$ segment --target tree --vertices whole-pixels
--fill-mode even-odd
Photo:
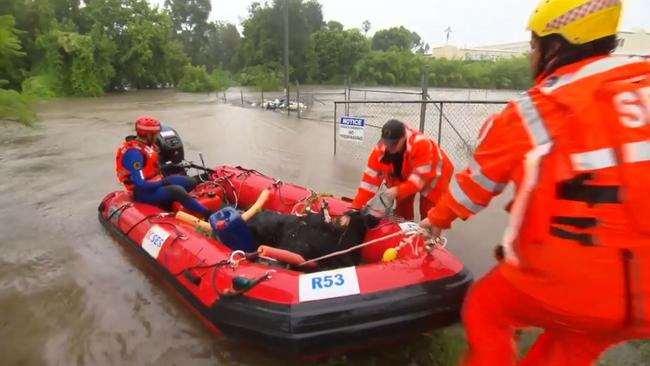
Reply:
[[[181,44],[174,40],[174,26],[170,15],[157,9],[152,9],[146,0],[91,0],[82,11],[82,15],[87,23],[91,25],[91,31],[94,39],[104,39],[106,44],[112,44],[114,48],[112,52],[105,57],[109,61],[115,72],[107,89],[119,89],[127,87],[144,88],[156,88],[175,84],[181,79],[183,66],[188,62],[187,57],[181,48]]]
[[[241,37],[236,27],[230,23],[215,22],[210,24],[207,37],[208,41],[206,52],[206,60],[205,65],[209,71],[219,67],[234,71],[236,68],[236,58],[237,52],[241,44]]]
[[[412,32],[412,36],[413,42],[414,45],[413,50],[415,53],[424,54],[429,51],[430,47],[429,44],[424,42],[421,38],[416,32]]]
[[[25,54],[22,50],[21,42],[18,36],[20,32],[14,28],[15,24],[14,18],[9,15],[0,16],[0,86],[5,86],[2,84],[7,84],[15,89],[22,79],[19,75],[23,72],[18,68],[18,62]]]
[[[112,44],[101,38],[93,39],[91,35],[84,35],[74,32],[68,32],[55,29],[39,37],[37,43],[44,52],[45,57],[38,71],[53,77],[54,90],[65,95],[86,96],[96,96],[101,95],[109,84],[114,72],[109,56],[112,52]]]
[[[193,63],[197,64],[199,63],[204,64],[208,61],[207,50],[205,46],[208,42],[208,34],[210,28],[207,20],[211,11],[211,4],[210,0],[165,0],[165,7],[169,9],[173,23],[173,28],[180,39],[183,43],[186,51]]]
[[[362,29],[364,33],[364,37],[365,35],[367,38],[367,33],[369,32],[371,28],[371,24],[369,20],[365,20],[362,24]]]
[[[343,24],[337,21],[334,21],[332,20],[327,22],[327,29],[335,31],[343,31],[344,27]]]
[[[318,71],[319,69],[318,81],[333,81],[342,82],[344,78],[350,75],[355,64],[362,59],[369,50],[369,42],[358,30],[354,29],[345,31],[342,30],[330,29],[328,25],[328,29],[323,29],[313,34],[313,38],[315,46],[315,51],[318,62]]]
[[[382,51],[386,51],[393,47],[397,48],[399,50],[412,50],[420,41],[418,34],[410,32],[404,26],[387,29],[376,32],[372,39],[372,49]]]
[[[360,62],[355,67],[355,79],[366,83],[372,85],[380,84],[385,85],[418,85],[421,79],[423,66],[423,58],[408,51],[398,51],[395,47],[389,52],[378,51],[372,51]]]
[[[284,5],[288,2],[290,37],[290,64],[292,68],[291,79],[304,82],[314,73],[313,46],[311,34],[321,29],[323,25],[321,5],[313,0],[305,2],[301,0],[274,0],[273,5],[253,3],[249,9],[249,16],[243,23],[244,29],[243,33],[244,39],[237,57],[242,66],[250,66],[273,63],[283,64],[284,28]]]

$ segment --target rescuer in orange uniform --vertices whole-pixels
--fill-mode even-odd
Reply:
[[[452,179],[449,190],[421,224],[437,236],[457,218],[466,219],[480,211],[510,182],[514,182],[516,193],[510,213],[510,223],[503,237],[504,260],[472,288],[464,306],[463,317],[470,349],[464,361],[465,366],[591,366],[607,348],[625,340],[650,337],[650,63],[647,59],[609,55],[616,48],[616,34],[621,12],[621,0],[544,0],[537,8],[528,25],[532,33],[531,63],[537,84],[518,100],[513,101],[499,114],[488,119],[480,132],[479,145],[470,166]],[[543,328],[544,332],[523,360],[518,361],[513,335],[516,329],[528,326]]]
[[[420,192],[420,213],[422,218],[426,217],[427,212],[433,207],[448,185],[453,173],[453,165],[442,149],[429,138],[400,121],[392,119],[386,122],[382,128],[381,140],[373,149],[369,157],[366,169],[363,174],[361,183],[351,206],[356,209],[363,207],[375,196],[381,184],[385,181],[388,189],[383,195],[390,199],[396,199],[397,203],[395,213],[408,220],[414,220],[414,199],[416,194]]]

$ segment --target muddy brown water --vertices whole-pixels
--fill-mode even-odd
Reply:
[[[202,152],[208,165],[229,164],[254,168],[277,178],[339,195],[353,196],[365,161],[332,154],[332,124],[290,118],[278,113],[216,103],[214,96],[181,94],[169,90],[112,95],[99,98],[58,100],[39,107],[40,122],[32,129],[9,123],[0,124],[0,171],[4,174],[0,184],[0,365],[285,365],[293,362],[214,335],[155,277],[148,272],[108,235],[97,220],[97,205],[106,193],[119,188],[114,175],[114,154],[123,137],[132,132],[132,121],[140,114],[150,114],[173,126],[183,138],[187,158],[198,160],[198,151]],[[451,249],[477,277],[493,266],[492,251],[506,223],[506,217],[502,210],[506,197],[496,201],[493,205],[470,222],[457,224],[448,235]],[[407,357],[390,361],[374,360],[371,364],[414,364]]]

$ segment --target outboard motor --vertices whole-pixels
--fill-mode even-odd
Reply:
[[[176,164],[182,163],[184,159],[184,149],[182,141],[176,130],[167,126],[161,126],[161,130],[156,140],[156,143],[159,149],[159,163],[164,176],[176,174],[185,174],[185,170]]]

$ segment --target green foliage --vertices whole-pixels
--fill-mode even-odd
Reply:
[[[193,64],[209,64],[207,49],[208,39],[207,35],[210,31],[212,25],[208,23],[208,17],[211,10],[211,5],[210,0],[165,0],[165,7],[169,9],[173,25],[174,32],[177,40],[181,41],[187,54]]]
[[[376,32],[372,39],[372,50],[387,51],[393,48],[403,51],[407,51],[412,49],[420,43],[420,37],[414,32],[409,31],[406,27],[401,26],[382,30]]]
[[[22,83],[22,94],[30,98],[37,99],[49,99],[64,95],[63,88],[58,77],[51,74],[42,74],[34,76],[25,79]]]
[[[275,91],[280,89],[280,82],[282,73],[279,70],[279,65],[275,64],[269,65],[260,65],[248,67],[242,70],[242,71],[239,75],[239,81],[242,86],[255,86],[264,91]]]
[[[322,7],[317,0],[275,0],[252,4],[247,18],[242,21],[243,34],[232,23],[208,22],[211,6],[210,0],[166,0],[164,10],[150,4],[148,0],[87,0],[81,5],[81,0],[4,0],[0,11],[0,86],[18,91],[29,97],[46,98],[71,95],[78,96],[98,96],[109,90],[179,87],[183,90],[221,90],[231,84],[230,72],[243,85],[256,86],[265,90],[279,90],[283,78],[285,6],[288,6],[290,35],[289,76],[291,81],[301,83],[343,83],[349,77],[355,82],[371,85],[420,85],[423,66],[430,66],[430,86],[490,88],[527,88],[530,84],[527,62],[521,58],[494,62],[434,60],[422,55],[429,47],[418,35],[402,26],[377,31],[371,41],[366,36],[372,25],[367,20],[360,25],[362,30],[347,29],[337,20],[323,21]]]
[[[108,59],[112,49],[112,44],[101,38],[93,39],[92,35],[84,35],[74,32],[65,32],[54,29],[38,38],[37,43],[45,52],[45,59],[39,68],[51,78],[56,77],[56,81],[49,80],[48,84],[55,87],[50,89],[53,92],[61,92],[65,95],[86,96],[97,96],[102,95],[112,76],[114,71]]]
[[[388,52],[382,52],[374,51],[370,53],[355,66],[355,81],[371,85],[417,85],[421,82],[424,59],[407,51],[397,51],[393,50]]]
[[[188,64],[183,69],[183,76],[178,86],[179,90],[186,92],[202,92],[221,91],[227,89],[232,83],[228,74],[224,70],[216,69],[209,75],[205,66],[195,66]]]
[[[233,85],[233,82],[228,72],[227,72],[222,69],[214,69],[210,75],[210,79],[213,87],[213,90],[218,91],[222,91],[228,88]]]
[[[519,58],[505,59],[494,61],[472,61],[437,59],[431,59],[427,62],[430,72],[430,79],[429,84],[433,86],[446,87],[475,88],[518,89],[528,89],[532,84],[529,62],[525,57]]]
[[[238,30],[233,24],[217,22],[210,24],[207,39],[207,59],[205,64],[209,70],[217,68],[223,68],[232,71],[236,71],[237,67],[237,51],[240,47],[242,41]]]
[[[274,63],[283,65],[284,35],[284,0],[274,0],[271,5],[265,4],[253,3],[249,10],[249,17],[243,21],[243,33],[244,39],[238,54],[238,59],[240,66],[245,67]],[[310,81],[312,76],[316,73],[316,63],[311,34],[323,28],[323,21],[321,5],[314,0],[307,1],[299,0],[288,0],[289,11],[290,43],[290,61],[293,68],[291,79],[303,83]]]
[[[365,56],[369,51],[369,41],[356,29],[343,31],[336,26],[332,29],[328,24],[328,29],[322,29],[312,35],[315,46],[315,54],[318,64],[318,75],[314,78],[318,81],[322,82],[334,80],[343,80],[352,73],[355,64]]]
[[[13,120],[25,124],[30,124],[37,118],[31,108],[28,98],[14,90],[3,89],[8,86],[14,86],[21,78],[17,75],[23,72],[18,69],[18,65],[17,61],[25,55],[22,51],[21,41],[18,37],[19,32],[15,28],[15,20],[13,16],[5,15],[0,16],[0,120]]]
[[[15,19],[9,15],[0,16],[0,80],[5,80],[7,84],[14,86],[20,81],[20,75],[22,72],[18,66],[18,60],[26,54],[22,50],[20,39],[18,38],[19,32],[15,27]]]
[[[205,66],[195,66],[188,64],[183,69],[183,76],[179,83],[178,87],[181,91],[188,92],[208,92],[214,90],[210,78],[210,76],[207,72]]]
[[[30,105],[28,98],[13,90],[0,89],[0,120],[10,120],[19,122],[24,124],[29,125],[35,121],[36,117]]]

